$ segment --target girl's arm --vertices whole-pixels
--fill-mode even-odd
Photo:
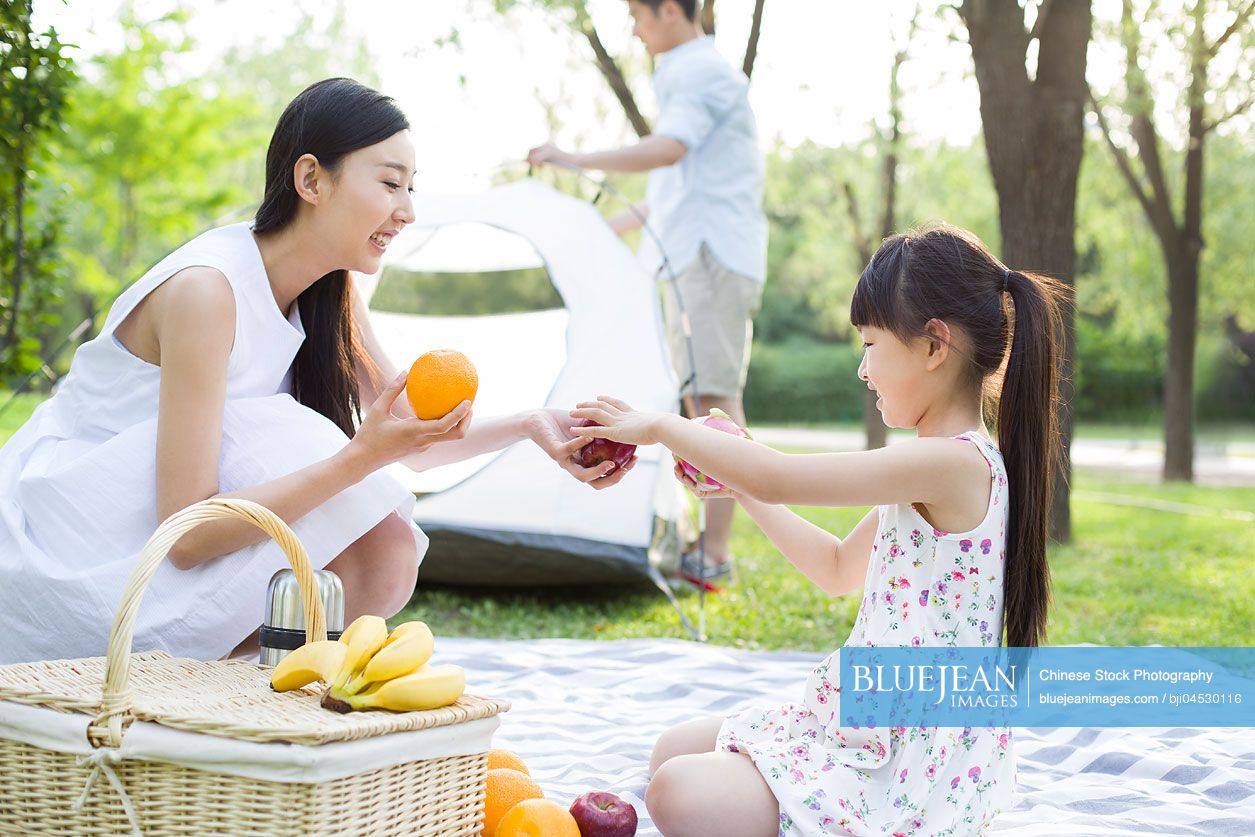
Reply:
[[[675,476],[700,498],[727,496],[736,499],[759,528],[788,560],[814,583],[830,595],[843,595],[862,586],[879,520],[878,508],[873,507],[843,540],[808,521],[784,506],[766,504],[751,497],[731,491],[703,491],[676,463]]]
[[[408,467],[419,472],[504,448],[520,440],[530,439],[561,467],[577,479],[601,489],[615,485],[635,466],[635,458],[616,472],[610,462],[591,468],[581,468],[570,457],[590,441],[565,432],[565,411],[530,410],[470,423],[463,437],[413,454],[400,460]],[[394,380],[398,372],[374,333],[365,299],[357,289],[350,271],[355,327],[364,350],[377,370],[377,376],[384,381]],[[372,403],[377,396],[378,388],[368,364],[358,363],[357,372],[362,404]],[[393,412],[399,416],[413,418],[415,414],[407,398],[397,399]]]
[[[235,300],[224,274],[211,268],[189,268],[171,277],[147,298],[145,315],[152,324],[161,371],[157,436],[157,516],[160,521],[190,504],[215,496],[249,499],[265,505],[289,524],[388,463],[434,443],[461,436],[469,409],[461,407],[443,419],[430,422],[392,417],[388,409],[404,385],[403,378],[392,382],[369,409],[355,437],[337,454],[284,477],[237,492],[220,493],[218,471],[225,400],[227,362],[234,338]],[[264,540],[265,534],[247,522],[230,520],[207,523],[182,536],[168,556],[178,569],[188,569],[214,558]]]
[[[840,596],[863,586],[873,543],[879,520],[879,510],[874,506],[850,532],[845,539],[841,539],[801,517],[784,506],[766,504],[751,497],[740,496],[741,506],[782,554],[800,571],[829,595]]]
[[[570,415],[593,420],[604,426],[572,429],[574,435],[596,436],[639,445],[661,443],[684,460],[738,492],[771,505],[861,506],[917,502],[942,505],[954,499],[954,485],[988,478],[988,469],[981,456],[972,457],[971,445],[946,438],[919,438],[872,451],[816,454],[785,454],[758,443],[708,428],[673,414],[638,413],[617,399],[602,398],[597,401],[581,403]]]

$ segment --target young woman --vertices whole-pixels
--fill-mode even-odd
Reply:
[[[80,348],[63,383],[0,452],[0,663],[101,655],[123,586],[140,550],[161,520],[189,504],[217,495],[261,502],[294,527],[315,566],[334,570],[345,584],[346,620],[368,612],[390,617],[408,602],[427,540],[409,519],[415,498],[380,468],[398,461],[418,470],[471,457],[529,437],[574,477],[601,489],[615,483],[632,467],[580,469],[570,456],[587,441],[568,434],[566,412],[534,411],[472,424],[469,402],[436,421],[417,420],[402,393],[405,383],[379,348],[349,272],[375,273],[391,239],[414,217],[409,185],[416,163],[407,120],[388,97],[348,79],[327,79],[304,90],[282,113],[267,153],[265,194],[254,222],[211,230],[170,254],[118,298],[98,337]],[[149,587],[138,616],[134,647],[205,659],[254,651],[267,580],[286,560],[276,545],[248,523],[223,521],[201,526],[179,540]]]

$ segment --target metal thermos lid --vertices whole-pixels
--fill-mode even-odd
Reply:
[[[298,583],[292,569],[285,568],[276,572],[270,581],[267,595],[263,625],[270,628],[291,629],[303,632],[305,628],[305,615]],[[344,591],[341,581],[335,573],[327,570],[319,570],[314,572],[323,606],[327,632],[341,632],[344,627]]]

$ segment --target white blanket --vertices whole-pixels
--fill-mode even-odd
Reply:
[[[755,653],[676,640],[579,641],[573,640],[504,641],[439,638],[436,647],[441,662],[459,662],[467,668],[471,691],[513,701],[493,742],[523,756],[548,797],[566,805],[588,790],[612,790],[635,804],[640,816],[640,835],[657,835],[643,803],[649,754],[657,735],[670,726],[698,715],[730,713],[744,707],[785,702],[800,694],[808,670],[822,655],[805,653]],[[1200,728],[1149,729],[1031,728],[1015,730],[1019,785],[1016,806],[998,818],[994,833],[1022,837],[1152,834],[1191,835],[1255,835],[1255,730]]]

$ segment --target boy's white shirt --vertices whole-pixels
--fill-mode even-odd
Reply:
[[[687,151],[678,163],[650,171],[647,190],[650,224],[659,237],[677,276],[696,259],[703,241],[726,268],[761,282],[766,276],[767,223],[762,209],[765,165],[757,143],[756,123],[747,98],[748,80],[718,53],[710,36],[700,36],[659,55],[653,81],[660,111],[652,134],[671,137],[684,145]],[[642,256],[653,270],[661,264],[661,255],[648,235],[642,239]]]

